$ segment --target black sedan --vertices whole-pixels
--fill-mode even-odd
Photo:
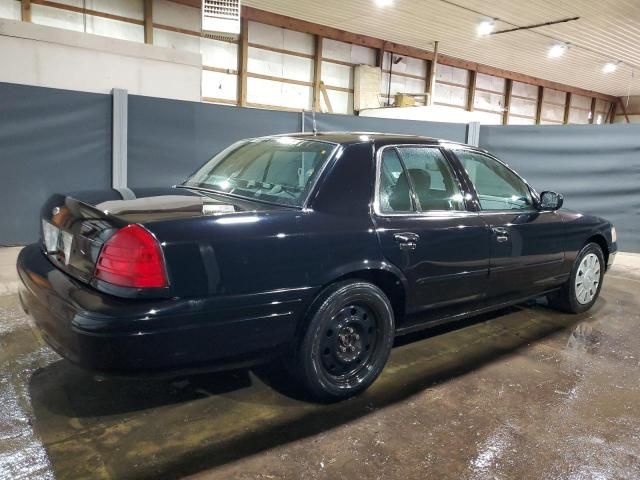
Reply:
[[[604,219],[562,209],[563,196],[553,192],[538,193],[505,164],[487,152],[465,145],[414,136],[348,133],[324,133],[264,137],[237,142],[215,156],[180,186],[156,190],[89,192],[52,196],[41,210],[42,240],[23,249],[18,260],[22,303],[47,342],[63,356],[85,368],[119,374],[137,374],[245,366],[282,354],[294,375],[314,398],[329,400],[345,398],[366,389],[384,369],[395,336],[514,304],[532,297],[548,295],[550,304],[569,312],[584,312],[598,299],[605,271],[612,263],[617,249],[615,228]]]

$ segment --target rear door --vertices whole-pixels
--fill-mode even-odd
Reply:
[[[554,211],[541,211],[536,208],[534,194],[524,180],[496,158],[481,152],[464,147],[453,147],[453,152],[466,172],[473,185],[474,195],[480,209],[480,215],[491,230],[491,258],[489,296],[496,296],[510,294],[525,293],[535,290],[540,290],[558,283],[564,256],[564,229],[561,215]]]
[[[383,146],[377,153],[377,175],[373,217],[380,243],[386,258],[402,270],[410,285],[407,301],[408,313],[481,299],[485,294],[489,263],[489,233],[486,225],[477,212],[467,211],[465,197],[470,197],[440,146],[411,145]]]

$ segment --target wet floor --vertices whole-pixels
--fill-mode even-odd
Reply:
[[[618,266],[606,277],[602,297],[589,313],[576,316],[561,314],[537,303],[510,309],[409,338],[396,348],[381,378],[363,396],[330,406],[306,403],[275,367],[161,380],[98,379],[68,364],[35,339],[14,295],[0,297],[0,478],[174,478],[188,475],[213,479],[289,478],[293,479],[460,478],[474,479],[533,478],[597,479],[640,478],[640,275]]]

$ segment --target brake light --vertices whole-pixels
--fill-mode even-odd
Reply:
[[[133,224],[125,227],[116,232],[103,246],[98,259],[95,270],[95,277],[101,280],[118,286],[140,288],[159,288],[167,286],[167,280],[161,248],[156,239],[144,228],[139,225]]]

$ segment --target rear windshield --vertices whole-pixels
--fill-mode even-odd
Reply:
[[[337,145],[331,143],[288,137],[277,137],[246,140],[236,143],[215,156],[186,181],[184,185],[238,195],[247,198],[291,206],[302,206],[322,168],[330,158]]]

